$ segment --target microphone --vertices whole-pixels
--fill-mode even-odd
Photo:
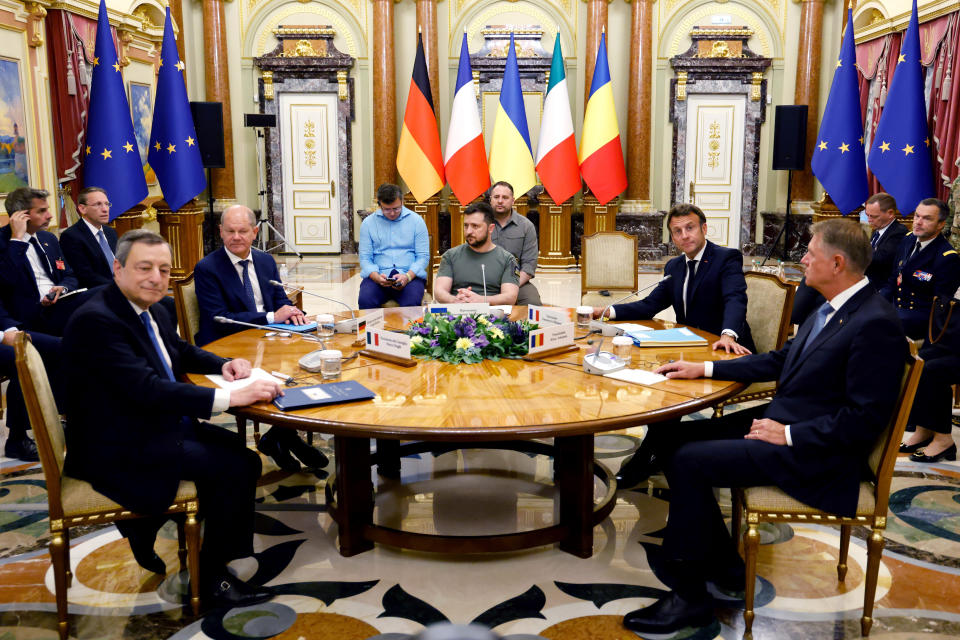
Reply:
[[[233,324],[265,331],[277,331],[277,329],[260,325],[236,320],[222,316],[214,316],[213,320],[218,323],[229,324]],[[323,341],[319,337],[303,333],[297,334],[307,340],[318,342],[325,348]]]
[[[603,319],[610,308],[616,304],[631,297],[639,294],[669,280],[672,276],[669,273],[660,280],[650,285],[641,288],[636,291],[629,293],[607,305],[602,311],[598,320],[592,320],[589,326],[591,331],[597,331],[601,332],[602,336],[614,336],[622,334],[623,330],[617,329],[615,325],[611,325],[603,322]]]
[[[481,263],[481,268],[483,288],[483,293],[485,301],[487,301],[487,291],[485,275],[485,264]]]
[[[328,297],[308,291],[303,288],[285,284],[276,280],[267,281],[272,285],[287,289],[296,291],[342,305],[350,312],[351,320],[349,321],[344,320],[336,323],[335,328],[337,333],[356,333],[357,329],[357,320],[353,309],[345,303],[337,299]]]

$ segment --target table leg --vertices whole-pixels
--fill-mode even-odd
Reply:
[[[579,557],[586,558],[591,556],[593,551],[593,527],[592,523],[593,507],[593,455],[594,439],[592,435],[558,437],[554,438],[554,479],[560,493],[560,524],[567,528],[567,533],[560,543],[560,549]]]
[[[364,528],[372,523],[373,511],[373,489],[371,479],[370,443],[368,438],[357,438],[338,435],[334,439],[335,451],[337,503],[340,516],[338,520],[340,554],[349,557],[373,548],[373,543],[364,537]]]
[[[378,474],[386,478],[396,479],[400,478],[401,459],[400,458],[400,440],[384,439],[378,438],[376,441],[376,461]]]

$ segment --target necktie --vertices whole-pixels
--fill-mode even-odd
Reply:
[[[686,314],[692,292],[694,280],[696,272],[697,260],[688,260],[687,263],[688,273],[684,301],[684,312]]]
[[[164,355],[159,343],[156,333],[154,332],[148,311],[144,311],[139,316],[145,327],[148,335],[159,358],[163,366],[165,374],[170,381],[175,381],[174,375]]]
[[[908,258],[908,260],[912,259],[914,257],[920,252],[921,248],[921,241],[918,240],[915,245],[913,250]]]
[[[880,235],[878,231],[874,231],[871,238],[871,247],[876,248]]]
[[[825,326],[827,317],[833,310],[833,309],[829,302],[825,302],[818,310],[814,320],[814,324],[804,344],[802,354],[812,343]]]
[[[240,260],[238,263],[242,268],[242,282],[245,294],[247,306],[249,311],[257,311],[256,303],[252,285],[249,274],[248,266],[250,261],[248,259],[244,260]]]
[[[97,237],[100,247],[109,266],[112,271],[115,256],[112,250],[110,249],[109,244],[101,227],[97,234]]]
[[[52,271],[47,255],[35,236],[30,238],[29,243],[33,246],[39,257],[43,269],[53,282],[57,281],[54,277]]]

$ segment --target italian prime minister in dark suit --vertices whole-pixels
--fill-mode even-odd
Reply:
[[[778,391],[770,403],[714,419],[678,423],[674,429],[659,430],[658,446],[672,493],[660,564],[673,591],[652,605],[625,615],[624,626],[639,633],[666,633],[688,626],[705,626],[713,621],[712,602],[704,583],[743,584],[743,563],[725,526],[712,487],[778,486],[793,498],[819,509],[849,517],[855,513],[860,481],[866,471],[868,454],[893,413],[907,355],[905,336],[895,310],[871,287],[863,273],[870,262],[871,244],[859,226],[846,220],[829,220],[815,224],[804,263],[807,284],[820,292],[827,301],[801,325],[796,336],[780,350],[722,362],[679,362],[662,365],[657,371],[673,378],[711,377],[746,382],[778,380]]]

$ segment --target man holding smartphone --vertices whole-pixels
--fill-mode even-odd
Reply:
[[[421,306],[426,283],[426,272],[429,262],[429,239],[426,225],[421,217],[402,205],[402,191],[397,185],[386,183],[378,187],[377,196],[379,209],[365,219],[360,227],[359,254],[362,279],[358,299],[358,309],[368,309],[382,307],[388,300],[394,300],[401,306]]]

